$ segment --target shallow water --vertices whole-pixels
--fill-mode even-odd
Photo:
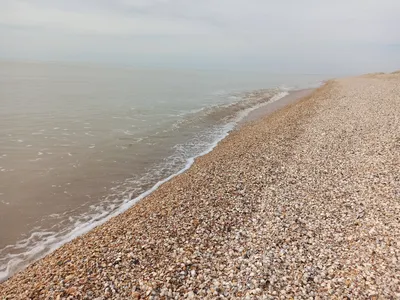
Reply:
[[[83,232],[127,204],[159,181],[177,172],[189,164],[190,159],[202,153],[226,134],[249,110],[282,97],[287,90],[316,86],[329,75],[276,75],[263,73],[212,71],[141,70],[95,66],[0,62],[0,281],[28,263],[69,239]]]

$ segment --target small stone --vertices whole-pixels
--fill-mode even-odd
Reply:
[[[67,294],[74,296],[75,296],[77,292],[77,288],[75,287],[71,287],[67,289]]]
[[[136,291],[133,291],[131,295],[132,299],[135,300],[139,300],[141,297],[140,293]]]

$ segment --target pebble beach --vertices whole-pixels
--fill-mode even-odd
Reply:
[[[190,169],[169,181],[125,212],[61,247],[0,284],[0,299],[324,299],[400,299],[400,72],[389,74],[370,74],[357,77],[330,80],[310,95],[237,128],[211,152],[197,159]]]

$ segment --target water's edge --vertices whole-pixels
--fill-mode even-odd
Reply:
[[[177,172],[157,182],[153,187],[134,198],[130,197],[125,200],[117,209],[106,216],[95,219],[90,222],[81,224],[65,235],[61,239],[52,241],[51,245],[46,247],[38,247],[37,251],[32,251],[31,255],[25,257],[25,260],[18,260],[10,262],[6,270],[0,273],[0,283],[6,280],[32,263],[42,258],[63,245],[88,232],[96,227],[105,223],[112,218],[124,212],[133,206],[138,202],[152,193],[165,183],[189,169],[194,163],[196,159],[212,151],[223,139],[227,137],[232,130],[237,129],[249,122],[255,121],[264,117],[271,113],[299,100],[304,97],[312,93],[313,89],[299,90],[280,92],[265,102],[249,108],[239,113],[235,121],[225,125],[223,133],[214,140],[207,149],[199,154],[192,157],[187,160],[185,166]]]

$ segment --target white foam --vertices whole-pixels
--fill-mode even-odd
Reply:
[[[42,160],[42,158],[35,158],[37,159],[32,159],[28,161],[33,162],[34,162]]]
[[[61,237],[57,237],[55,232],[33,232],[30,237],[17,243],[17,248],[26,247],[36,238],[45,236],[45,238],[40,245],[36,244],[24,253],[9,255],[7,265],[0,264],[0,270],[5,268],[5,270],[0,272],[0,282],[7,279],[10,276],[17,271],[27,266],[29,263],[42,257],[58,248],[64,244],[81,235],[104,223],[113,217],[118,215],[130,208],[136,203],[153,192],[164,183],[170,180],[176,176],[188,170],[193,163],[196,157],[202,156],[212,151],[219,142],[228,135],[229,131],[233,129],[234,123],[226,124],[224,132],[210,145],[210,147],[198,155],[187,160],[186,164],[181,170],[158,182],[150,189],[133,199],[128,198],[124,199],[121,205],[116,210],[113,204],[110,208],[115,210],[111,213],[100,210],[98,215],[92,216],[92,220],[86,223],[76,222],[75,228]],[[99,207],[94,207],[95,211],[99,209]]]

